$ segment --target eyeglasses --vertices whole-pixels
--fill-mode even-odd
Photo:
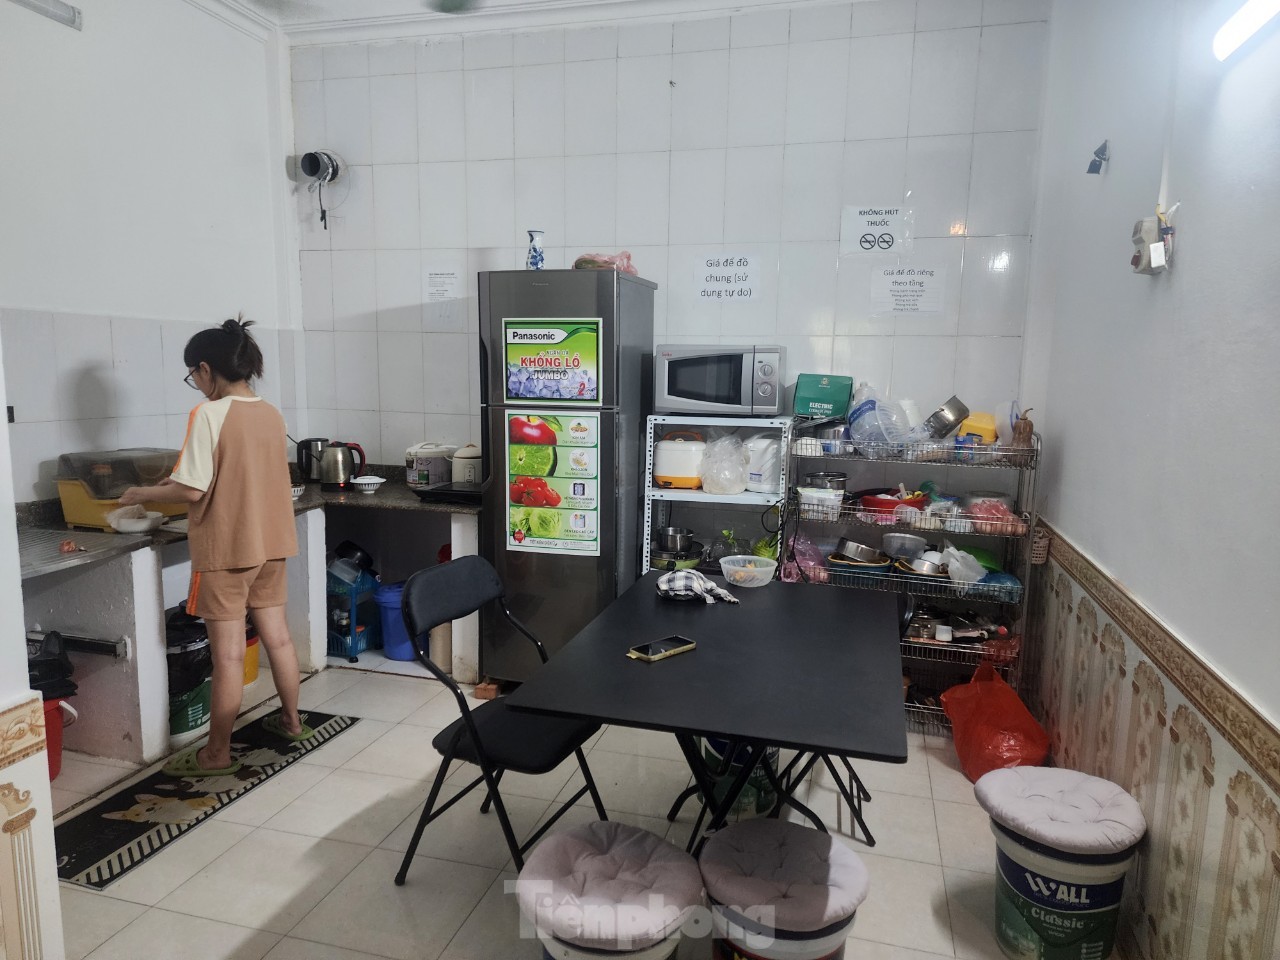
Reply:
[[[193,379],[194,369],[183,378],[183,382],[187,384],[190,387],[197,390],[201,389],[198,384],[195,383]]]

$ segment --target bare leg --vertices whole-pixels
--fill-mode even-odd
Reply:
[[[253,609],[250,614],[258,631],[261,644],[265,647],[270,664],[274,684],[281,701],[281,718],[284,729],[292,735],[301,732],[301,724],[298,714],[298,703],[300,676],[296,652],[288,630],[284,605],[271,607]]]
[[[243,696],[243,663],[245,652],[245,637],[243,620],[206,621],[212,652],[213,673],[212,684],[212,713],[208,743],[197,753],[197,761],[202,768],[213,769],[229,766],[231,762],[230,743],[234,722],[241,708]]]

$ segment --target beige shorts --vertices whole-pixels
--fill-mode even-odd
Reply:
[[[258,566],[221,570],[193,572],[186,609],[188,614],[214,621],[243,619],[249,610],[283,605],[287,601],[286,560],[274,558]]]

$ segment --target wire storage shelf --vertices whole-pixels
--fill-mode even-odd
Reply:
[[[893,592],[904,592],[923,597],[954,598],[967,600],[1016,604],[1022,600],[1023,584],[1012,582],[956,582],[945,576],[933,576],[903,572],[895,568],[867,570],[829,565],[801,568],[812,582],[825,582],[837,586]]]
[[[1031,522],[1030,514],[1023,513],[1010,520],[993,519],[989,516],[973,516],[963,513],[933,515],[917,510],[904,517],[894,513],[878,513],[866,510],[857,504],[849,503],[840,504],[807,502],[802,498],[792,505],[799,519],[842,524],[854,524],[886,530],[914,530],[1020,539],[1026,536]]]
[[[1012,447],[995,444],[969,444],[948,440],[930,440],[902,443],[832,440],[801,438],[793,440],[791,450],[796,457],[887,462],[906,462],[953,466],[988,467],[1025,469],[1035,467],[1040,451],[1038,438],[1033,447]]]
[[[909,637],[900,640],[900,652],[904,660],[921,661],[936,663],[975,666],[985,661],[991,663],[998,671],[1005,672],[1016,662],[1017,652],[1003,652],[984,643],[944,642],[924,640]]]
[[[952,725],[941,707],[918,703],[906,702],[904,708],[909,729],[927,734],[940,735],[950,735]]]

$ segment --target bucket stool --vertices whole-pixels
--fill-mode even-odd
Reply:
[[[1018,767],[991,771],[977,781],[974,794],[990,818],[997,845],[996,940],[1007,957],[1043,960],[1101,960],[1111,955],[1126,872],[1147,826],[1138,802],[1115,783],[1072,770],[1040,767]]]
[[[555,960],[665,960],[674,956],[679,943],[681,927],[691,912],[702,903],[703,889],[697,863],[686,853],[653,833],[617,822],[598,821],[547,835],[528,857],[516,883],[517,900],[524,916],[533,923],[543,947],[543,957]]]
[[[714,960],[840,960],[859,905],[865,900],[869,890],[868,873],[860,858],[840,841],[819,830],[772,818],[737,822],[714,834],[706,844],[698,861],[712,910]]]

